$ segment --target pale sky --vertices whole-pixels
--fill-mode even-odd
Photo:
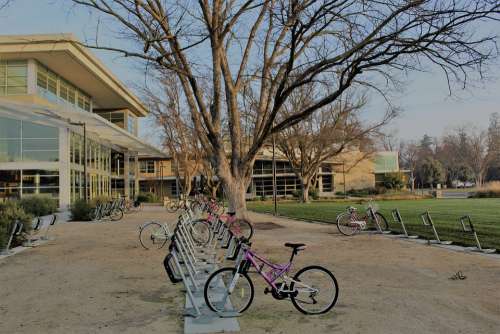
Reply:
[[[449,96],[448,89],[444,76],[437,71],[430,73],[414,73],[407,78],[405,91],[392,101],[397,105],[402,107],[403,113],[391,124],[390,129],[396,130],[398,138],[407,139],[417,139],[426,134],[433,136],[440,136],[445,129],[467,124],[479,127],[487,127],[489,115],[493,112],[500,112],[500,61],[486,73],[490,77],[486,83],[476,83],[466,91],[454,92],[459,98]],[[15,0],[11,6],[0,13],[0,34],[24,34],[72,32],[83,41],[94,37],[98,19],[95,15],[91,16],[88,11],[79,7],[74,8],[70,0]],[[144,80],[144,76],[139,69],[138,63],[121,57],[116,54],[97,50],[93,50],[102,61],[126,84],[130,87],[141,84]],[[370,118],[379,116],[385,105],[377,98],[373,98],[365,113],[365,117]],[[151,135],[154,131],[144,119],[141,123],[141,136],[154,143]],[[100,43],[111,45],[119,45],[125,42],[115,39],[112,35],[100,33]],[[489,25],[488,29],[495,29],[494,33],[500,35],[500,24]]]

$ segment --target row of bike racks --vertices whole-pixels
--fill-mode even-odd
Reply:
[[[467,250],[490,254],[495,253],[497,249],[488,249],[482,248],[480,241],[471,219],[470,215],[466,215],[459,218],[459,222],[462,232],[473,237],[476,243],[476,247],[466,247]],[[426,241],[430,244],[447,245],[451,245],[453,241],[445,241],[440,238],[435,224],[429,211],[426,211],[420,215],[423,226],[424,226],[431,230],[432,234],[434,235],[434,239],[429,239]],[[409,239],[417,239],[418,235],[409,235],[402,217],[398,209],[394,209],[391,213],[393,218],[393,221],[401,226],[403,233],[398,237]]]
[[[23,246],[28,247],[35,247],[38,240],[47,241],[51,240],[53,239],[49,236],[49,232],[52,226],[56,223],[57,219],[57,215],[53,213],[47,221],[42,217],[37,217],[32,223],[32,231],[26,236],[26,240],[23,244]],[[8,238],[7,243],[4,249],[0,251],[0,255],[10,255],[13,253],[11,249],[12,242],[14,241],[14,238],[22,234],[24,230],[24,223],[19,221],[15,221],[11,226],[10,233]],[[39,236],[42,229],[46,229],[45,230],[44,234]]]
[[[230,310],[223,313],[216,313],[212,311],[205,305],[204,296],[204,287],[210,273],[218,269],[217,264],[221,262],[217,258],[218,249],[226,249],[225,258],[229,260],[236,260],[239,250],[238,243],[224,223],[215,215],[211,215],[212,221],[208,223],[210,227],[212,236],[206,245],[201,246],[194,240],[191,232],[192,222],[197,218],[191,210],[187,208],[180,216],[173,232],[170,237],[169,253],[164,260],[164,266],[171,283],[177,283],[182,282],[186,293],[185,324],[184,333],[205,333],[221,331],[239,331],[239,325],[236,319],[238,313]],[[221,300],[224,295],[221,288]],[[220,284],[224,284],[221,280]]]

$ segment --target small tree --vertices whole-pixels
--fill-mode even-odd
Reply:
[[[362,148],[364,149],[365,157],[372,153],[372,143],[374,135],[378,134],[378,130],[394,116],[394,112],[388,113],[379,123],[363,125],[358,115],[366,102],[365,97],[356,98],[350,94],[347,94],[336,103],[325,107],[303,121],[283,130],[277,137],[277,147],[287,158],[295,174],[301,183],[301,202],[309,202],[310,187],[315,183],[318,170],[323,163],[334,158],[345,151]],[[278,117],[285,118],[294,113],[296,109],[305,109],[314,99],[315,85],[309,85],[292,96]]]
[[[185,110],[183,106],[179,83],[175,76],[171,76],[166,73],[157,79],[161,84],[160,92],[157,93],[152,90],[143,90],[152,114],[163,130],[163,145],[172,157],[173,161],[173,170],[180,185],[183,196],[188,196],[191,191],[193,178],[200,169],[202,164],[203,157],[201,148],[192,125],[186,121]]]
[[[420,178],[424,184],[428,184],[432,189],[435,184],[443,182],[445,179],[445,173],[441,163],[437,160],[432,157],[426,157],[421,165],[420,172],[421,173]]]

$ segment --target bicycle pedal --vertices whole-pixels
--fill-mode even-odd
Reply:
[[[270,289],[266,287],[264,290],[264,294],[272,293],[271,292],[271,290]]]

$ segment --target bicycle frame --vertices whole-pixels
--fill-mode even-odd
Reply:
[[[268,260],[257,254],[250,249],[246,249],[244,259],[250,262],[252,266],[256,269],[259,274],[266,282],[270,286],[275,289],[278,289],[275,283],[278,279],[285,277],[287,273],[291,270],[293,262],[292,263],[293,257],[287,264],[276,264],[272,263]],[[264,272],[263,269],[266,265],[272,269],[268,272]],[[258,262],[261,262],[260,266]]]

